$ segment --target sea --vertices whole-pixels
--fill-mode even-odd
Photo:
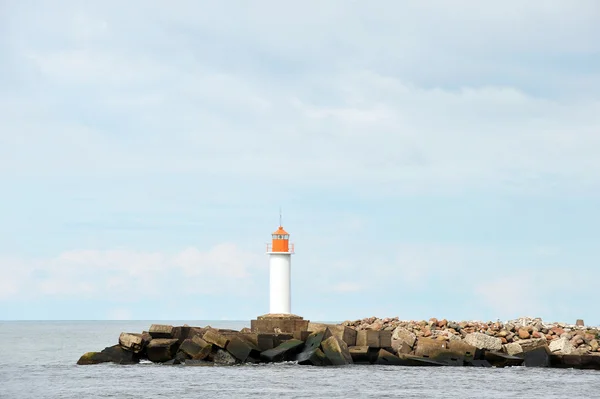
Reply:
[[[531,398],[600,398],[600,372],[568,369],[498,368],[436,367],[430,368],[366,365],[318,368],[291,363],[208,367],[170,366],[148,363],[133,365],[104,364],[79,367],[76,362],[84,352],[97,351],[117,343],[120,332],[141,332],[149,328],[153,321],[1,321],[0,326],[0,398],[14,399],[21,398],[126,398],[137,399],[160,398]],[[249,321],[189,321],[160,321],[160,323],[239,329],[249,326]]]

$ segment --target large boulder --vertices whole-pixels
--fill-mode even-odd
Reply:
[[[393,344],[393,341],[397,341],[404,342],[411,348],[413,347],[416,340],[416,335],[407,329],[403,327],[398,327],[393,331],[392,338],[391,336]]]
[[[564,337],[551,341],[549,347],[550,351],[555,354],[559,354],[568,355],[572,353],[575,349],[567,337]]]
[[[155,362],[163,363],[173,359],[177,351],[179,342],[178,339],[152,339],[146,349],[147,356],[150,361]]]
[[[515,342],[503,345],[503,349],[508,355],[513,356],[520,354],[524,352],[523,349],[519,343]]]
[[[502,348],[502,342],[500,338],[493,337],[482,333],[475,332],[473,333],[467,334],[464,340],[466,343],[479,349],[483,349],[493,351],[500,351]]]
[[[333,365],[344,365],[353,363],[348,347],[345,342],[336,336],[331,336],[322,342],[321,345],[323,351],[329,361]]]
[[[79,365],[89,365],[110,362],[118,364],[134,364],[139,363],[139,356],[133,352],[123,349],[119,344],[114,346],[108,347],[100,352],[88,352],[81,356],[77,363]]]
[[[274,348],[261,352],[260,357],[262,361],[269,362],[274,362],[289,361],[294,360],[296,356],[302,349],[304,342],[299,340],[293,339],[286,341]]]
[[[119,344],[123,349],[128,350],[135,353],[138,353],[142,351],[146,343],[143,338],[142,334],[126,333],[122,332],[119,337]]]

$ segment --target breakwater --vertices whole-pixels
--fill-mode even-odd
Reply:
[[[374,364],[412,366],[445,366],[502,367],[513,366],[594,369],[600,370],[600,329],[562,323],[544,323],[541,319],[523,318],[507,322],[458,322],[434,319],[419,321],[403,321],[398,318],[369,318],[335,324],[312,323],[302,320],[278,317],[271,318],[267,316],[260,317],[262,324],[253,322],[253,329],[232,330],[203,327],[152,324],[148,330],[140,333],[122,332],[115,345],[98,352],[88,352],[79,359],[78,364],[83,365],[111,362],[119,364],[134,364],[144,360],[165,364],[195,366],[231,365],[251,363],[293,361],[301,365],[323,366],[355,364]]]

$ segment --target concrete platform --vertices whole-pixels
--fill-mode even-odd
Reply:
[[[292,314],[266,314],[261,316],[258,316],[256,320],[251,320],[251,331],[255,333],[284,333],[293,334],[299,331],[307,331],[308,327],[309,321],[304,319],[300,316]]]

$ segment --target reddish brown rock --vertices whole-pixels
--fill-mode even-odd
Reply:
[[[445,319],[441,319],[443,320],[438,321],[437,325],[439,328],[443,328],[447,326],[448,325],[448,321]]]
[[[561,335],[565,333],[564,329],[563,329],[559,327],[554,327],[550,329],[551,332],[556,335],[560,337]]]
[[[518,334],[519,338],[522,339],[529,339],[530,337],[530,336],[529,332],[525,329],[519,329]]]
[[[541,338],[542,336],[542,334],[540,332],[534,331],[531,335],[532,338]]]

